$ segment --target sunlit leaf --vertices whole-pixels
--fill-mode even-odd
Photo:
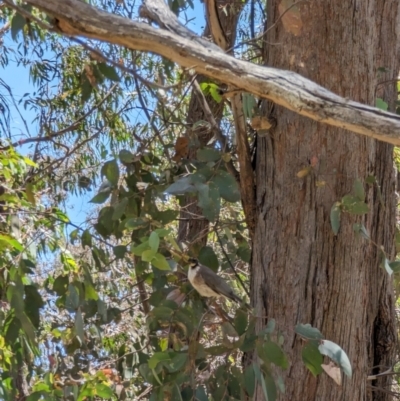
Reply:
[[[171,268],[167,261],[163,255],[159,253],[156,253],[153,257],[151,261],[152,265],[161,270],[171,270]]]
[[[350,361],[347,355],[340,346],[335,343],[328,340],[322,340],[318,348],[321,354],[325,355],[332,359],[336,363],[338,364],[343,371],[348,377],[352,377],[352,370],[351,366]]]
[[[159,247],[160,241],[160,239],[157,233],[158,232],[153,231],[150,235],[148,240],[150,248],[155,252],[157,252]]]
[[[101,398],[105,399],[109,399],[113,397],[114,395],[114,393],[112,389],[104,383],[99,383],[97,384],[96,385],[96,394]]]
[[[380,98],[376,98],[376,107],[384,111],[387,111],[388,109],[388,103],[387,103]]]

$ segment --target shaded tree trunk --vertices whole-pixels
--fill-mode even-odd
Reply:
[[[386,400],[390,397],[382,391],[370,391],[370,384],[380,387],[390,384],[390,376],[373,383],[366,381],[367,375],[385,370],[394,363],[396,337],[392,281],[380,266],[382,259],[379,246],[383,246],[388,258],[393,260],[395,253],[394,244],[396,204],[392,146],[317,123],[280,107],[275,107],[276,126],[266,138],[258,138],[256,175],[257,185],[257,219],[253,255],[252,295],[257,314],[276,319],[278,328],[284,335],[284,347],[290,356],[291,366],[285,374],[286,393],[281,400]],[[268,66],[293,70],[340,95],[374,106],[377,83],[398,77],[399,66],[397,38],[399,34],[399,5],[397,0],[358,2],[347,0],[335,0],[331,2],[301,2],[288,16],[301,18],[295,21],[300,29],[296,37],[294,24],[280,21],[267,32],[264,59]],[[301,360],[302,341],[293,332],[297,323],[308,323],[320,329],[326,339],[336,342],[348,353],[353,369],[353,379],[345,378],[341,388],[324,374],[315,379],[305,368]],[[330,224],[330,211],[333,204],[351,191],[356,178],[363,182],[369,211],[365,216],[356,216],[342,213],[339,233],[335,237]],[[380,97],[393,106],[396,94],[394,81],[381,86]],[[279,19],[279,0],[268,0],[268,27]],[[363,223],[377,246],[357,236],[353,229],[353,223]],[[374,175],[379,186],[365,184],[367,175]],[[298,179],[297,173],[310,166],[310,174]],[[264,399],[259,387],[256,400]],[[267,322],[259,320],[259,330]],[[378,71],[383,66],[387,72],[383,74]],[[378,199],[381,190],[383,202]]]
[[[195,251],[199,251],[207,242],[207,238],[209,227],[209,222],[203,216],[203,212],[198,206],[196,197],[186,196],[183,203],[181,203],[180,216],[180,220],[178,232],[178,242],[189,242]],[[236,35],[236,27],[239,16],[244,3],[238,3],[232,0],[223,0],[216,2],[208,2],[206,7],[215,6],[221,28],[224,34],[228,48],[232,47],[234,43]],[[187,119],[187,124],[192,125],[201,120],[206,120],[206,116],[201,101],[193,89],[191,96]],[[222,117],[224,102],[218,103],[209,95],[207,101],[215,120],[219,123]],[[197,136],[201,146],[205,146],[213,136],[213,132],[209,132],[208,134]],[[203,36],[207,38],[212,34],[208,21]],[[191,147],[188,157],[195,158],[197,149]],[[200,75],[197,79],[199,83],[211,80]]]

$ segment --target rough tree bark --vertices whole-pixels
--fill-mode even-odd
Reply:
[[[363,223],[376,243],[383,246],[388,258],[395,257],[394,242],[396,201],[392,146],[354,134],[346,135],[343,130],[309,120],[277,105],[274,112],[277,124],[268,137],[259,138],[257,152],[257,218],[253,255],[253,273],[252,286],[257,314],[276,319],[278,329],[284,332],[285,348],[290,356],[291,366],[285,374],[286,393],[281,400],[386,400],[391,398],[386,393],[369,389],[371,384],[380,387],[389,385],[391,378],[387,377],[378,383],[365,380],[370,373],[387,370],[394,362],[396,335],[392,283],[386,272],[380,268],[381,256],[378,247],[358,237],[353,230],[353,223]],[[378,82],[396,78],[399,70],[398,45],[396,41],[400,33],[398,0],[357,2],[350,0],[335,0],[330,2],[299,2],[298,11],[302,26],[297,36],[287,31],[282,23],[277,24],[267,33],[266,44],[265,63],[270,66],[295,71],[342,96],[371,105],[375,104],[375,92]],[[340,388],[325,374],[315,378],[306,370],[301,360],[301,340],[294,334],[294,325],[307,322],[320,329],[325,338],[340,344],[348,354],[353,367],[353,379],[346,379]],[[362,217],[342,215],[340,231],[337,236],[332,233],[329,211],[334,203],[350,192],[355,179],[363,181],[370,212]],[[279,16],[279,0],[268,0],[267,13],[269,27]],[[392,105],[396,95],[394,81],[384,85],[383,99]],[[369,173],[375,176],[382,192],[383,202],[379,201],[378,188],[364,183]],[[297,173],[310,164],[315,166],[307,177],[297,178]],[[383,76],[378,74],[378,67],[385,67],[388,72]],[[257,401],[263,399],[262,390],[258,389]],[[260,320],[259,329],[266,323]],[[381,365],[374,372],[372,366]]]

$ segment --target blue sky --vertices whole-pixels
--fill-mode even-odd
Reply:
[[[14,98],[17,103],[22,98],[25,93],[32,93],[35,89],[29,77],[29,68],[22,66],[18,66],[13,60],[12,53],[9,53],[10,62],[6,68],[0,70],[0,78],[11,88]],[[79,225],[84,222],[88,211],[92,208],[88,202],[94,196],[96,189],[87,193],[86,196],[79,196],[70,195],[68,199],[66,211],[72,223]],[[200,35],[204,28],[205,23],[204,18],[204,5],[198,0],[194,2],[194,9],[188,9],[180,18],[181,22],[189,21],[187,26]],[[13,141],[27,137],[25,126],[17,110],[13,105],[11,100],[8,94],[2,91],[2,94],[9,100],[10,114],[10,125]],[[33,122],[37,116],[36,112],[29,109],[25,110],[22,105],[18,107],[28,125],[29,131],[29,136],[38,136],[38,126]],[[12,41],[10,31],[4,37],[4,43],[6,47],[16,50],[19,43]],[[26,155],[33,151],[35,144],[30,144],[18,147],[18,151]]]

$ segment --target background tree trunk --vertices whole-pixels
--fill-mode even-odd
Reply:
[[[382,400],[390,398],[381,391],[369,391],[368,385],[387,386],[391,379],[387,377],[378,383],[366,382],[367,375],[379,372],[371,367],[379,365],[382,372],[394,362],[396,337],[392,281],[380,266],[381,256],[378,247],[357,236],[353,230],[353,223],[363,223],[376,244],[383,246],[389,260],[395,257],[394,241],[396,204],[392,146],[356,135],[343,134],[342,130],[317,123],[277,106],[274,113],[278,123],[267,138],[258,138],[256,175],[257,185],[257,220],[253,254],[252,295],[257,314],[276,319],[278,329],[285,335],[284,347],[290,356],[291,366],[285,374],[286,393],[281,400]],[[287,30],[287,20],[278,22],[267,34],[264,57],[268,66],[293,70],[338,94],[374,106],[377,83],[398,77],[399,65],[397,39],[399,32],[399,4],[397,0],[360,2],[336,0],[330,2],[303,2],[291,10],[288,29],[294,31],[294,21],[301,27],[297,36]],[[302,341],[294,334],[294,326],[299,323],[308,323],[320,329],[326,339],[336,342],[348,353],[353,369],[353,379],[345,378],[342,387],[338,387],[326,374],[315,378],[306,370],[301,360]],[[342,214],[340,232],[334,236],[330,222],[330,209],[334,203],[350,192],[356,178],[363,182],[370,211],[364,217]],[[268,0],[268,27],[279,18],[279,0]],[[382,86],[381,97],[391,105],[396,96],[395,82]],[[374,175],[382,192],[383,204],[379,201],[377,186],[366,185],[365,179],[369,174]],[[299,171],[310,165],[316,165],[304,179],[296,176]],[[257,400],[263,400],[262,390],[257,389]],[[379,73],[379,67],[386,67],[386,73]],[[259,329],[266,323],[260,319]]]
[[[180,220],[178,232],[178,242],[187,242],[198,252],[207,242],[207,237],[209,229],[209,222],[203,216],[202,210],[198,206],[196,197],[186,196],[180,207]],[[244,4],[238,4],[232,0],[224,0],[217,3],[209,2],[206,6],[216,6],[221,29],[223,30],[229,48],[233,46],[236,35],[236,27],[241,10]],[[192,125],[201,120],[206,120],[206,116],[200,99],[195,90],[192,90],[187,119],[187,124]],[[224,104],[216,102],[210,94],[206,98],[211,111],[218,125],[222,117]],[[198,139],[201,146],[205,146],[215,133],[211,132],[205,135],[199,135]],[[211,34],[208,22],[202,37],[208,38]],[[188,158],[195,158],[197,148],[190,148]],[[200,76],[196,78],[199,83],[204,82],[210,82],[210,78]]]

